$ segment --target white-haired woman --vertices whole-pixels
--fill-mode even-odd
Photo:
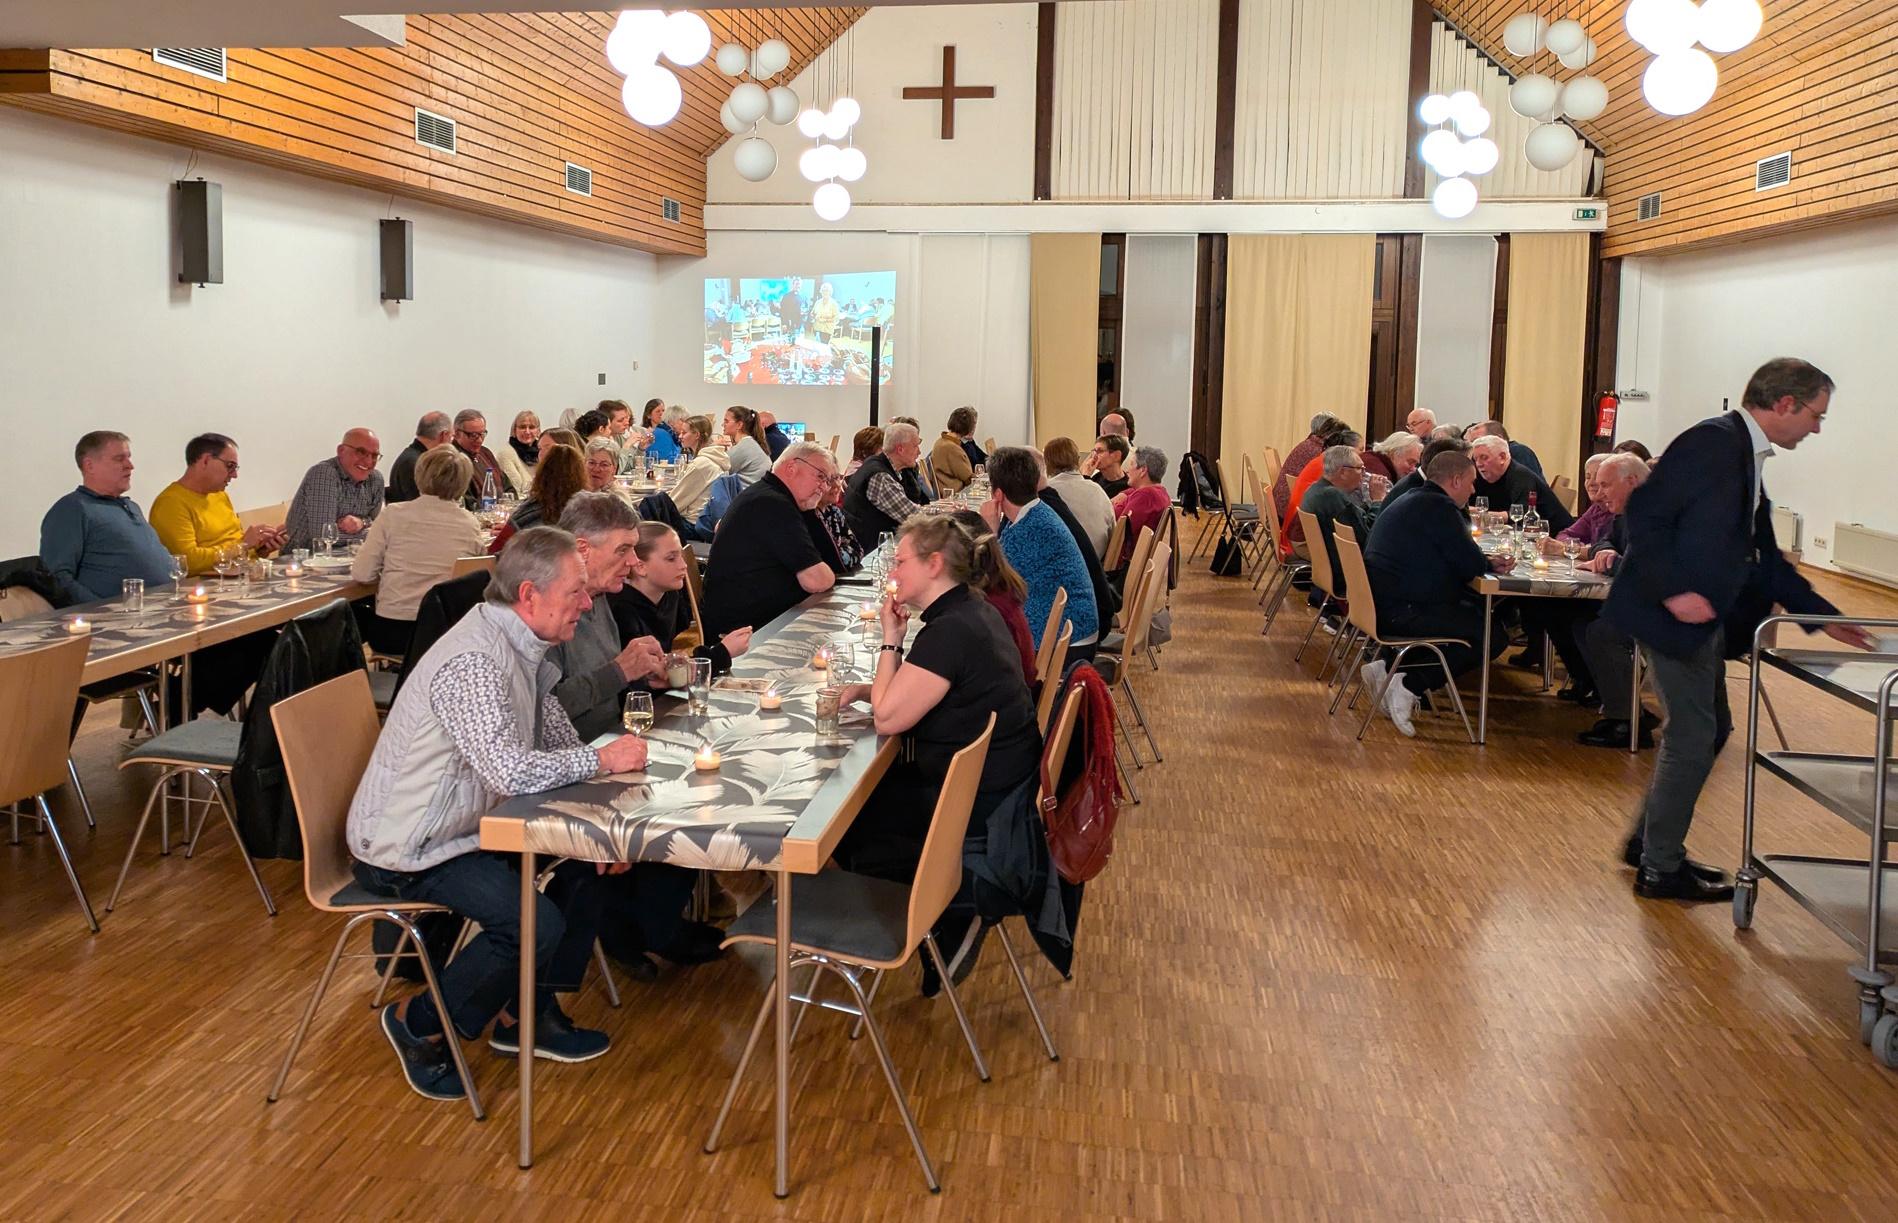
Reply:
[[[1392,433],[1363,455],[1364,465],[1367,480],[1381,475],[1388,483],[1385,488],[1411,474],[1417,467],[1424,445],[1413,432],[1400,430]]]

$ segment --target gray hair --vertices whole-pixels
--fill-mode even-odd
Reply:
[[[543,592],[556,579],[568,557],[577,557],[577,541],[569,532],[550,526],[534,526],[513,536],[499,554],[484,596],[487,602],[508,606],[518,604],[520,587],[525,583]]]
[[[1628,481],[1637,487],[1647,479],[1651,472],[1650,466],[1637,455],[1627,452],[1621,452],[1599,457],[1604,459],[1601,469],[1597,474],[1598,481],[1611,475],[1619,479]]]
[[[1508,453],[1508,440],[1491,433],[1485,433],[1470,441],[1472,451],[1484,448],[1499,448]]]
[[[604,491],[576,493],[567,503],[559,520],[559,528],[576,537],[596,543],[610,532],[635,530],[641,520],[633,507],[615,493]]]
[[[450,418],[445,412],[433,411],[424,415],[419,419],[415,432],[416,437],[431,438],[438,438],[450,432],[452,427]]]
[[[834,472],[836,467],[835,460],[826,446],[817,442],[808,440],[793,443],[784,450],[773,466],[774,472],[794,462],[815,462],[821,457],[824,466]]]
[[[1461,427],[1454,424],[1444,424],[1433,428],[1429,435],[1429,440],[1434,441],[1454,439],[1459,441],[1463,440],[1463,431]]]
[[[915,426],[905,423],[893,423],[885,429],[884,445],[882,450],[886,453],[903,444],[920,441],[920,430]]]
[[[475,409],[463,409],[457,413],[453,419],[454,428],[459,429],[470,422],[479,421],[485,424],[486,420],[484,411]]]
[[[1359,451],[1354,447],[1346,445],[1336,445],[1326,449],[1322,455],[1322,471],[1324,479],[1328,482],[1337,474],[1355,461],[1361,465]]]
[[[585,450],[589,453],[596,451],[611,451],[616,457],[620,452],[620,448],[610,437],[596,436],[587,441]]]
[[[686,407],[676,404],[669,406],[663,419],[668,426],[672,427],[675,434],[681,430],[676,426],[682,426],[690,418],[690,412]]]
[[[1151,446],[1141,446],[1134,451],[1133,465],[1146,471],[1151,479],[1157,483],[1165,481],[1167,465],[1167,457],[1161,448]]]
[[[1334,427],[1339,423],[1337,418],[1334,414],[1327,412],[1320,412],[1313,416],[1310,423],[1310,434],[1318,435]]]
[[[1414,433],[1402,429],[1391,434],[1373,447],[1374,452],[1387,457],[1394,458],[1413,448],[1421,451],[1423,444]]]
[[[1585,472],[1601,464],[1603,464],[1611,457],[1609,453],[1591,455],[1585,460],[1584,469]]]

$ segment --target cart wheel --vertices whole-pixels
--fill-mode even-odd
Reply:
[[[1880,1018],[1873,1029],[1871,1044],[1874,1054],[1883,1065],[1890,1069],[1898,1070],[1898,1014],[1887,1013]]]
[[[1882,1018],[1889,1018],[1884,1013],[1882,1005],[1877,999],[1868,1000],[1860,999],[1859,1034],[1860,1043],[1870,1046],[1874,1044],[1876,1029]]]
[[[1757,887],[1737,886],[1734,894],[1732,917],[1735,928],[1741,930],[1749,929],[1752,923],[1755,904],[1757,899]]]

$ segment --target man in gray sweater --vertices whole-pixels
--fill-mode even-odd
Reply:
[[[664,647],[650,635],[623,643],[606,595],[619,593],[633,561],[639,519],[631,507],[613,492],[580,493],[570,500],[560,519],[560,528],[575,537],[585,570],[591,605],[581,616],[572,639],[549,650],[548,658],[562,673],[553,693],[583,739],[594,738],[620,724],[622,698],[629,688],[664,679]]]

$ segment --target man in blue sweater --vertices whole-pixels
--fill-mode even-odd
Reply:
[[[982,509],[983,517],[996,528],[1004,555],[1029,586],[1024,609],[1031,635],[1038,649],[1057,589],[1066,589],[1068,598],[1063,622],[1073,625],[1069,661],[1092,659],[1098,643],[1100,624],[1092,582],[1074,536],[1058,515],[1038,497],[1043,474],[1034,453],[1022,447],[1002,447],[990,456],[991,499]]]
[[[54,503],[42,520],[40,554],[43,565],[67,587],[76,602],[89,602],[119,596],[124,578],[140,578],[150,587],[170,583],[171,558],[138,505],[127,496],[134,468],[129,438],[123,433],[103,430],[86,433],[75,446],[75,459],[82,475],[81,485]]]

